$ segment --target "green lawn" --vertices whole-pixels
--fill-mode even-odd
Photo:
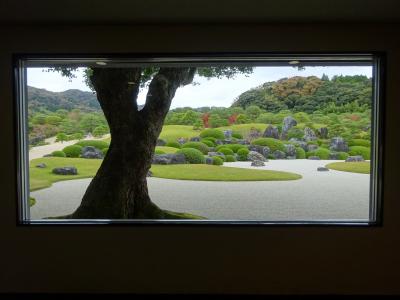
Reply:
[[[157,145],[156,150],[160,150],[166,153],[174,153],[180,149],[172,147],[164,146],[158,146]]]
[[[198,164],[185,164],[183,165],[153,165],[151,169],[154,177],[166,178],[170,179],[191,180],[214,181],[268,181],[291,180],[301,179],[301,175],[287,172],[266,170],[257,170],[241,168],[236,168],[219,166]]]
[[[48,157],[44,158],[33,159],[30,163],[30,190],[32,191],[44,188],[51,186],[53,182],[58,182],[56,181],[75,179],[93,177],[97,171],[102,161],[97,159],[70,158],[56,157]],[[52,169],[56,167],[62,167],[65,166],[75,166],[78,170],[78,175],[57,175],[52,173]],[[35,166],[39,163],[44,163],[48,166],[45,168],[38,168]]]
[[[220,127],[216,129],[224,130],[231,129],[236,132],[238,132],[244,136],[246,136],[250,131],[252,127],[254,127],[261,131],[261,133],[263,133],[268,125],[267,124],[259,123],[251,123],[247,124],[240,124],[228,126]]]
[[[259,181],[282,180],[290,180],[301,179],[300,175],[286,172],[265,170],[257,170],[208,165],[182,164],[184,165],[153,165],[151,169],[154,177],[167,178],[171,179],[217,181]],[[33,159],[30,163],[30,190],[32,191],[49,187],[55,182],[63,180],[67,180],[93,177],[97,171],[102,161],[97,159],[68,158],[52,157]],[[75,166],[78,170],[78,175],[57,175],[52,173],[52,169],[56,167],[62,167],[65,166]],[[48,166],[45,168],[36,168],[37,163],[44,163]]]
[[[200,131],[193,130],[193,126],[179,125],[164,125],[162,131],[159,138],[168,141],[176,141],[179,137],[188,138],[198,136],[199,136],[200,132]]]
[[[368,174],[370,173],[370,162],[337,162],[335,163],[331,163],[326,165],[327,168],[340,171],[350,172]]]

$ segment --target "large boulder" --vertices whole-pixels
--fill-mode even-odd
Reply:
[[[251,166],[258,167],[265,166],[265,165],[264,161],[257,160],[253,160],[255,161],[252,161]]]
[[[330,148],[331,151],[342,152],[348,152],[349,148],[347,142],[341,137],[335,137],[331,139]]]
[[[181,137],[182,138],[178,138],[177,141],[179,144],[183,144],[186,143],[187,140],[185,138]]]
[[[250,151],[247,156],[247,159],[250,161],[267,161],[265,157],[261,154],[255,151]]]
[[[311,128],[307,127],[305,127],[304,130],[304,134],[303,139],[307,142],[317,140],[317,137],[315,133]]]
[[[35,166],[38,168],[45,168],[48,166],[44,163],[40,163]]]
[[[267,146],[253,145],[249,145],[248,149],[250,150],[248,151],[253,151],[257,152],[261,154],[266,158],[267,158],[270,153],[270,148]]]
[[[292,156],[296,157],[296,153],[297,153],[296,147],[292,144],[286,144],[284,145],[285,149],[285,152],[288,157],[294,157]]]
[[[170,164],[184,164],[186,163],[186,159],[183,153],[171,153],[167,154],[155,154],[153,157],[152,163],[155,164],[165,164],[163,165]]]
[[[232,138],[232,130],[230,129],[226,130],[223,131],[225,138],[225,140],[231,140]]]
[[[286,136],[287,132],[293,127],[297,125],[297,121],[291,116],[288,116],[283,119],[282,134]]]
[[[98,149],[92,146],[86,146],[82,148],[81,152],[81,156],[82,158],[93,159],[102,159],[104,156],[101,150]]]
[[[309,156],[308,159],[311,160],[320,160],[320,157],[316,156]]]
[[[190,141],[195,142],[200,142],[201,141],[201,137],[197,136],[195,137],[190,138]]]
[[[307,147],[307,143],[303,141],[296,138],[292,138],[288,141],[293,143],[297,146],[301,147],[304,151],[308,151]]]
[[[329,154],[329,160],[339,160],[340,153],[332,152]]]
[[[58,167],[53,169],[52,172],[53,173],[59,175],[77,175],[77,168],[73,166],[66,166],[64,167]]]
[[[214,161],[212,157],[205,157],[205,163],[211,165],[213,165],[213,161]]]
[[[165,146],[166,145],[166,141],[162,139],[157,139],[156,147],[157,146]]]
[[[319,148],[318,145],[310,144],[308,145],[307,146],[307,150],[305,151],[311,152],[309,151],[313,151]]]
[[[272,156],[276,159],[285,159],[286,157],[286,156],[285,152],[279,150],[275,150],[272,155],[274,155]]]
[[[224,161],[225,159],[225,154],[224,154],[220,152],[208,152],[207,156],[208,155],[210,157],[216,157],[214,156],[221,157]]]
[[[319,167],[318,166],[317,171],[329,171],[329,169],[325,167]]]
[[[361,162],[365,161],[363,157],[361,155],[358,155],[354,156],[350,156],[344,161],[347,162]]]
[[[263,137],[268,137],[272,138],[279,139],[279,131],[277,127],[270,125],[264,130]]]
[[[237,139],[236,143],[239,144],[245,145],[249,145],[250,143],[248,140],[244,139]]]
[[[328,128],[326,127],[322,127],[318,129],[317,132],[318,134],[321,139],[327,139],[328,137]]]

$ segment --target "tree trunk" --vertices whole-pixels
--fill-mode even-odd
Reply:
[[[146,176],[150,167],[157,140],[162,128],[164,120],[176,91],[179,86],[190,83],[193,79],[195,70],[187,68],[161,68],[150,83],[145,106],[142,110],[138,111],[136,99],[138,95],[142,69],[131,69],[95,68],[90,79],[96,91],[98,99],[108,122],[112,139],[106,157],[86,191],[79,207],[69,218],[80,219],[124,219],[129,218],[150,219],[163,217],[163,211],[151,202],[148,192]]]

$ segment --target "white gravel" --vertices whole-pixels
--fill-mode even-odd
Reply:
[[[287,171],[300,174],[304,177],[300,180],[286,181],[229,182],[194,181],[176,180],[154,178],[148,178],[149,193],[153,201],[162,208],[170,210],[197,214],[213,220],[263,220],[267,221],[282,220],[367,220],[369,216],[369,175],[330,170],[325,172],[317,171],[317,167],[325,165],[335,161],[329,160],[272,160],[267,162],[265,167],[251,167],[249,162],[243,162],[225,163],[224,166],[233,167],[265,169]],[[61,181],[54,184],[49,188],[30,193],[38,201],[31,209],[31,219],[39,219],[44,217],[68,214],[74,211],[78,205],[91,179]]]

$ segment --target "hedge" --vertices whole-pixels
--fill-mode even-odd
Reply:
[[[298,159],[302,159],[306,158],[306,154],[304,149],[300,147],[296,147],[296,158]]]
[[[359,146],[353,146],[349,147],[349,155],[353,156],[357,155],[361,155],[365,160],[369,160],[370,158],[370,149],[369,147]]]
[[[188,162],[192,164],[200,164],[205,163],[205,159],[203,153],[200,151],[196,149],[192,148],[183,148],[179,150],[175,153],[180,153],[184,154],[185,157]]]
[[[221,157],[215,156],[213,158],[213,165],[223,165],[223,161]]]
[[[75,145],[78,145],[83,147],[87,146],[91,146],[101,150],[109,147],[109,143],[105,142],[106,141],[96,140],[84,140],[76,143]]]
[[[285,151],[285,148],[284,143],[279,140],[272,138],[260,138],[253,141],[252,142],[253,145],[266,146],[267,146],[270,148],[271,152],[275,152],[276,150]]]
[[[234,155],[234,153],[231,149],[224,147],[221,148],[217,151],[220,152],[226,155]]]
[[[64,147],[62,151],[65,153],[66,157],[76,158],[80,156],[81,155],[82,147],[83,146],[75,145],[72,145]]]
[[[235,156],[233,155],[226,155],[225,158],[226,158],[226,162],[235,162],[236,160]]]
[[[188,142],[182,145],[182,149],[185,148],[193,148],[198,150],[204,154],[207,154],[209,151],[209,147],[205,144],[201,142]]]
[[[246,145],[238,144],[223,144],[225,145],[220,145],[216,148],[218,152],[219,150],[219,149],[223,148],[227,148],[231,150],[235,153],[237,153],[239,149],[245,148],[246,150],[247,148],[247,146]]]
[[[225,139],[225,135],[224,135],[223,131],[222,131],[218,129],[206,129],[201,132],[200,135],[201,138],[212,137],[216,139]]]
[[[53,151],[51,154],[52,156],[57,157],[66,157],[66,154],[62,151]]]
[[[171,141],[167,142],[165,146],[176,148],[180,149],[182,147],[180,143],[176,141]]]

